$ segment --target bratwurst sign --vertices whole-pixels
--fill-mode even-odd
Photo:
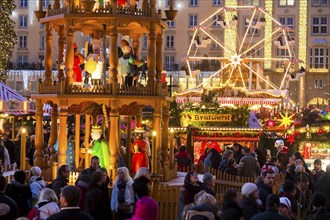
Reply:
[[[230,114],[190,114],[190,120],[193,121],[201,122],[204,121],[223,122],[231,122],[232,120],[232,115]]]

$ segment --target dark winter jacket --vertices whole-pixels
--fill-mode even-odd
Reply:
[[[230,199],[225,199],[223,203],[223,205],[221,214],[222,220],[240,220],[240,219],[242,216],[242,210],[240,206],[234,201]]]
[[[272,195],[272,187],[270,187],[266,185],[262,182],[259,182],[255,185],[257,185],[259,192],[259,198],[262,202],[262,209],[265,210],[266,208],[266,204],[267,198],[271,193]]]
[[[330,212],[330,180],[330,173],[328,172],[327,172],[318,180],[317,187],[317,191],[321,193],[326,196],[326,203],[327,211]]]
[[[238,173],[240,176],[253,177],[255,178],[259,172],[260,170],[260,168],[256,159],[251,155],[246,155],[240,160],[238,169]]]
[[[51,185],[51,189],[53,189],[58,197],[59,200],[60,197],[61,189],[67,185],[69,180],[65,178],[60,175],[58,175],[57,178],[52,181]]]
[[[16,181],[13,181],[7,185],[5,192],[6,195],[11,198],[15,201],[18,207],[19,211],[19,216],[26,216],[28,212],[31,207],[30,202],[31,197],[32,199],[32,194],[30,186],[27,184],[23,184]]]
[[[217,214],[218,214],[219,210],[218,207],[212,204],[206,203],[202,203],[204,204],[200,204],[192,207],[190,210],[198,211],[200,212],[205,211],[212,212],[214,215],[216,220],[220,220],[220,219]]]
[[[191,165],[192,164],[192,160],[189,154],[185,151],[180,151],[182,152],[179,152],[175,154],[175,158],[177,159],[178,168],[187,167]]]
[[[330,219],[330,214],[326,209],[322,208],[318,208],[318,209],[313,210],[309,216],[307,216],[305,220],[326,220]]]
[[[242,208],[243,215],[245,219],[245,220],[249,220],[255,215],[261,212],[261,208],[256,201],[257,200],[252,199],[248,197],[244,196],[240,203],[240,207]]]
[[[213,189],[209,187],[205,184],[203,183],[202,185],[203,189],[205,192],[214,196],[215,196],[215,193]]]
[[[251,218],[253,219],[250,220],[290,220],[289,218],[279,214],[277,210],[275,209],[267,209],[265,212],[261,213],[258,214]]]
[[[102,220],[106,220],[111,218],[110,199],[108,189],[104,186],[97,185],[92,183],[89,188],[87,194],[87,198],[85,207],[87,212],[95,219]]]
[[[143,176],[141,176],[134,180],[133,187],[135,202],[140,198],[144,196],[149,196],[149,189],[148,185],[150,181],[149,179]]]
[[[3,193],[0,193],[0,214],[1,212],[0,218],[3,220],[9,220],[16,219],[18,216],[18,208],[16,203],[14,200]]]
[[[194,196],[203,189],[202,184],[203,183],[199,182],[198,183],[196,186],[191,184],[184,186],[184,189],[182,193],[183,203],[184,206],[191,203],[194,203]]]
[[[48,217],[47,220],[93,220],[94,218],[85,212],[75,207],[63,207],[60,212],[54,214]]]

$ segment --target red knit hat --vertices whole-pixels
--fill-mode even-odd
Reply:
[[[158,205],[156,201],[150,197],[144,196],[136,203],[136,207],[134,215],[132,219],[130,220],[157,220],[158,218]]]

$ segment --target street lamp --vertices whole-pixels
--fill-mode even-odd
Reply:
[[[157,172],[157,154],[156,141],[156,137],[157,133],[158,132],[154,131],[152,133],[152,166],[151,168],[152,174],[156,174]]]
[[[26,132],[27,132],[26,128],[22,127],[21,130],[21,146],[20,153],[21,153],[20,157],[21,161],[20,160],[21,165],[20,168],[21,170],[25,170],[26,168],[26,164],[25,160],[26,156]]]

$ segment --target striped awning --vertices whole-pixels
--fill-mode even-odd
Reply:
[[[28,111],[14,110],[11,110],[7,111],[0,111],[0,113],[4,113],[9,115],[10,116],[16,116],[31,115],[35,115],[35,111]]]
[[[219,104],[233,104],[237,105],[250,104],[265,104],[272,105],[277,104],[281,102],[281,99],[279,98],[250,98],[230,97],[219,97],[217,100]],[[176,100],[177,103],[182,104],[188,101],[192,102],[193,103],[200,103],[201,101],[201,97],[177,97]]]
[[[4,103],[5,102],[12,100],[15,100],[23,102],[24,101],[24,97],[16,92],[12,89],[2,82],[0,82],[0,101],[1,99]]]

